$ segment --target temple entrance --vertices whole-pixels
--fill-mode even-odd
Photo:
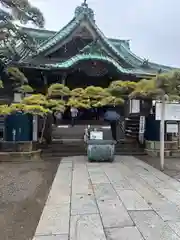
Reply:
[[[67,86],[71,89],[78,88],[85,88],[88,86],[99,86],[105,88],[107,88],[112,81],[119,78],[118,74],[119,75],[115,69],[111,67],[106,63],[98,61],[82,61],[73,68],[68,74],[65,81]]]
[[[104,121],[104,115],[108,108],[109,107],[104,106],[104,107],[97,108],[83,109],[78,109],[78,115],[76,120],[76,124],[86,123],[90,122],[95,124],[100,123],[106,125],[108,124]],[[62,120],[63,123],[69,123],[71,119],[70,108],[71,107],[67,108],[63,115]],[[124,105],[120,106],[115,107],[116,112],[123,118],[124,116]]]
[[[129,76],[124,74],[121,74],[113,64],[110,64],[104,61],[88,60],[84,60],[75,65],[71,70],[70,68],[65,79],[65,85],[69,87],[71,90],[77,88],[85,88],[89,86],[98,86],[103,88],[107,88],[110,84],[112,81],[120,79],[123,80],[129,80]],[[95,124],[99,123],[104,124],[104,119],[103,121],[104,114],[107,109],[106,105],[105,107],[86,109],[79,109],[78,117],[77,118],[77,124],[81,124],[82,122],[86,122],[90,121],[92,123],[94,122]],[[70,109],[68,108],[65,112],[63,116],[63,122],[68,123],[69,120],[70,122],[71,117],[70,113]],[[116,106],[116,110],[123,118],[124,114],[124,106],[118,106],[117,108]]]
[[[79,62],[67,70],[62,72],[54,72],[54,79],[50,75],[48,79],[49,79],[55,83],[59,82],[65,85],[72,90],[78,88],[82,88],[84,89],[89,86],[95,86],[103,88],[108,88],[111,82],[117,80],[130,80],[134,81],[135,77],[131,75],[121,73],[114,65],[104,61],[94,61],[86,60]],[[66,139],[68,133],[71,138],[78,138],[83,136],[84,129],[89,125],[93,125],[96,127],[105,127],[106,130],[103,130],[107,133],[109,130],[111,136],[110,124],[104,120],[104,115],[107,110],[108,106],[95,108],[93,107],[89,109],[83,108],[78,108],[78,114],[76,118],[74,128],[71,127],[71,116],[70,107],[67,107],[64,113],[63,113],[61,121],[57,121],[59,122],[58,128],[61,128],[61,131],[56,129],[54,134],[58,135],[57,138],[62,136]],[[118,139],[125,139],[126,132],[125,117],[125,105],[120,105],[115,108],[116,112],[121,116],[121,120],[117,124]],[[55,77],[59,75],[59,79]]]

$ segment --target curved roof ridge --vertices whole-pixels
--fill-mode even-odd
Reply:
[[[67,28],[73,29],[79,22],[82,18],[82,15],[77,16],[79,17],[74,17],[70,22],[57,32],[56,31],[55,35],[49,37],[49,38],[39,45],[39,49],[37,53],[38,54],[42,52],[52,46],[57,40],[57,37],[59,41],[62,37],[63,37],[64,37],[65,33],[67,30]],[[63,36],[60,38],[59,38],[60,36],[61,35]],[[63,32],[64,34],[62,34]]]
[[[52,64],[46,64],[44,65],[48,67],[61,68],[68,68],[72,66],[81,61],[88,60],[98,60],[107,62],[113,64],[117,69],[120,73],[131,74],[135,74],[136,72],[140,74],[154,75],[155,74],[145,72],[141,69],[140,68],[138,72],[137,68],[136,70],[132,69],[128,69],[123,67],[113,59],[107,56],[100,55],[96,54],[78,54],[73,57],[63,62]]]
[[[110,42],[110,41],[99,28],[92,20],[88,18],[88,19],[95,28],[99,34],[105,41],[108,45],[114,52],[118,56],[126,62],[128,62],[127,58],[126,58],[120,54],[116,47]],[[130,66],[131,65],[133,64],[129,62]]]
[[[112,63],[119,68],[126,72],[126,70],[128,74],[129,72],[129,71],[125,69],[113,59],[107,56],[100,55],[96,54],[86,54],[82,53],[84,54],[78,54],[67,60],[66,61],[54,64],[45,64],[48,66],[60,66],[66,64],[74,65],[77,62],[83,60],[105,60]],[[69,64],[72,63],[74,64]]]
[[[149,66],[153,68],[154,67],[155,69],[156,67],[158,71],[160,68],[161,68],[165,70],[171,70],[174,68],[166,65],[164,65],[160,64],[149,61],[148,64],[149,62]],[[126,47],[126,46],[122,44],[122,46],[121,44],[122,48],[124,48],[130,55],[136,59],[137,62],[138,60],[140,64],[143,64],[144,60],[144,59],[140,57],[131,51],[132,50]]]
[[[57,31],[43,28],[35,28],[23,26],[20,26],[22,30],[29,31],[42,32],[57,33]]]
[[[153,66],[151,67],[155,66],[154,67],[170,70],[177,69],[177,68],[165,65],[156,63],[149,61],[149,64]]]

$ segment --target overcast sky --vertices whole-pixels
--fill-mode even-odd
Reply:
[[[106,36],[111,37],[131,40],[131,48],[134,53],[142,57],[158,63],[180,67],[180,0],[88,0],[89,7],[90,7],[94,10],[95,14],[96,23]],[[73,18],[75,7],[81,4],[82,1],[78,0],[31,0],[33,4],[40,8],[44,15],[46,20],[46,28],[54,30],[59,30]]]

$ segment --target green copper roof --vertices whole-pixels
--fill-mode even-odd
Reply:
[[[95,23],[94,19],[90,13],[91,12],[93,11],[89,10],[87,9],[89,9],[87,4],[82,4],[80,8],[81,9],[77,11],[80,12],[77,14],[75,10],[75,17],[61,30],[54,35],[38,46],[38,50],[37,50],[36,54],[33,54],[34,56],[39,54],[49,49],[53,46],[67,37],[72,32],[73,32],[76,27],[79,26],[82,21],[85,20],[95,32],[97,36],[98,40],[100,38],[104,44],[108,47],[110,51],[112,51],[115,55],[129,64],[134,66],[133,62],[124,55],[120,53],[117,49],[106,37],[100,30]]]
[[[131,71],[120,66],[116,61],[109,57],[96,54],[79,54],[66,61],[60,63],[50,64],[46,64],[46,66],[56,68],[68,68],[76,64],[81,61],[92,60],[94,61],[95,60],[105,61],[106,62],[114,65],[118,71],[123,73],[130,74],[131,72]]]
[[[130,49],[129,42],[128,40],[108,39],[101,31],[96,24],[94,18],[94,12],[88,6],[86,2],[79,7],[76,8],[74,18],[62,29],[58,32],[44,30],[30,29],[24,28],[24,31],[28,33],[36,39],[37,43],[37,49],[36,53],[31,53],[26,52],[22,57],[20,62],[24,63],[23,62],[28,59],[31,63],[35,57],[39,56],[43,57],[46,52],[54,46],[59,43],[59,44],[68,37],[71,36],[77,27],[80,26],[83,21],[88,24],[88,25],[95,34],[101,45],[101,47],[106,54],[102,54],[97,52],[96,50],[92,52],[83,51],[81,50],[78,55],[66,60],[66,61],[54,64],[46,65],[46,67],[50,67],[67,68],[71,66],[78,61],[89,59],[95,59],[105,61],[113,64],[120,72],[126,73],[130,73],[141,72],[142,74],[146,74],[157,73],[161,68],[161,71],[169,71],[173,69],[173,68],[166,66],[148,62],[134,54]],[[117,62],[124,62],[129,69],[124,68]]]
[[[38,68],[43,69],[49,70],[56,69],[67,69],[74,66],[75,65],[82,61],[90,61],[88,60],[97,61],[102,61],[113,65],[119,73],[121,73],[135,75],[153,76],[156,74],[152,72],[143,71],[142,69],[130,69],[124,68],[114,60],[111,58],[110,57],[96,54],[79,54],[67,60],[59,63],[57,63],[51,64],[53,63],[35,65],[32,63],[27,63],[26,67]]]
[[[37,51],[37,55],[38,54],[43,51],[48,49],[54,45],[59,41],[61,40],[73,31],[74,29],[79,23],[82,17],[83,16],[78,17],[80,18],[74,19],[68,24],[60,31],[58,32],[40,45]]]

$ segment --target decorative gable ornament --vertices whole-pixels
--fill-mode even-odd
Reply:
[[[81,6],[76,7],[75,11],[75,15],[76,19],[79,15],[83,14],[88,16],[91,20],[95,21],[94,15],[94,11],[90,8],[89,8],[87,3],[85,2],[81,4]]]

